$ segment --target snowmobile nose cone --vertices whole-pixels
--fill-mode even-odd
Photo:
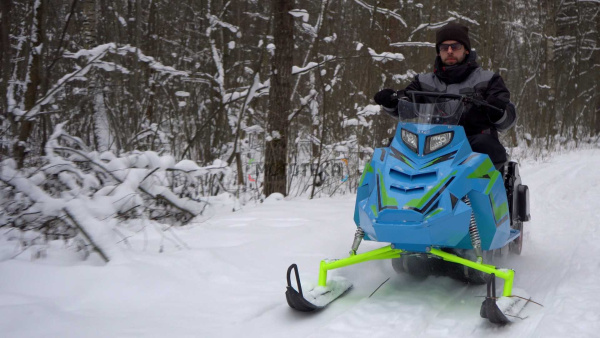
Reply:
[[[394,209],[391,208],[387,209],[381,210],[378,218],[378,223],[398,223],[398,219],[402,219],[402,223],[419,223],[423,221],[423,214],[420,213],[413,209],[408,208],[404,209]]]

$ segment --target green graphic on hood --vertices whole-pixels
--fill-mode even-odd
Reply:
[[[362,186],[364,180],[367,174],[367,172],[372,173],[374,172],[374,170],[369,161],[365,165],[364,169],[359,182],[359,186]]]
[[[383,176],[378,168],[379,178],[379,185],[381,197],[381,201],[380,210],[384,208],[392,206],[397,207],[398,203],[396,199],[392,197],[388,196],[385,186],[383,178]]]
[[[406,209],[406,207],[410,208],[421,209],[433,195],[437,193],[444,184],[452,177],[458,172],[456,170],[442,180],[434,187],[427,192],[422,198],[418,198],[410,200],[405,206]]]
[[[505,215],[509,212],[508,207],[508,203],[506,202],[502,203],[501,205],[497,206],[492,195],[490,195],[490,199],[491,199],[494,216],[496,220],[496,222],[500,221],[504,215]]]
[[[480,179],[489,179],[488,185],[487,185],[485,190],[485,194],[489,194],[497,180],[500,176],[500,172],[496,170],[493,164],[489,158],[486,158],[470,175],[466,176],[471,179],[475,178]]]
[[[440,156],[425,164],[421,169],[423,169],[434,165],[451,159],[454,159],[454,155],[458,152],[456,151],[454,151],[441,156]]]
[[[480,167],[476,168],[470,175],[466,176],[471,179],[476,178],[490,179],[491,177],[491,172],[495,170],[494,166],[489,158],[487,158],[478,166]]]
[[[374,204],[372,206],[371,204],[371,209],[375,217],[378,217],[378,213],[377,208]]]
[[[485,192],[485,194],[490,194],[490,192],[495,183],[500,176],[500,172],[495,170],[491,175],[490,180],[490,181],[487,186]]]
[[[414,169],[414,166],[410,163],[408,158],[402,154],[400,156],[402,157],[402,161],[409,166],[409,167]]]
[[[438,208],[434,210],[428,214],[425,218],[426,220],[436,215],[444,210],[443,208]]]

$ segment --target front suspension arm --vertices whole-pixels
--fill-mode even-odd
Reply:
[[[493,274],[497,277],[504,279],[503,296],[507,297],[512,295],[512,289],[514,277],[514,271],[509,269],[498,269],[494,266],[486,264],[471,261],[435,248],[430,248],[429,253],[442,258],[447,261],[448,261],[463,265],[488,274]]]
[[[373,260],[377,260],[399,258],[406,251],[399,249],[394,249],[389,245],[384,247],[367,252],[353,255],[342,259],[334,260],[322,260],[320,265],[318,286],[326,286],[327,280],[327,271]],[[503,296],[511,296],[514,277],[514,271],[509,269],[499,269],[494,266],[482,263],[475,262],[435,248],[431,248],[428,252],[445,260],[466,266],[485,273],[494,275],[504,280]]]
[[[393,249],[391,245],[374,250],[359,254],[352,255],[346,258],[330,261],[324,260],[320,262],[320,267],[318,286],[326,286],[327,275],[327,271],[336,269],[372,260],[377,260],[399,258],[404,251],[400,249]]]

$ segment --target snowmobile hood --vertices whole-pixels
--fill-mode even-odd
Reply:
[[[471,248],[468,228],[472,209],[465,198],[469,192],[476,204],[493,217],[481,218],[481,224],[490,224],[490,228],[496,230],[501,225],[500,230],[482,234],[485,249],[503,246],[509,235],[509,221],[505,210],[506,198],[501,178],[486,155],[473,153],[461,126],[404,123],[400,121],[393,141],[389,147],[376,149],[371,162],[366,165],[358,188],[354,222],[365,231],[367,239],[393,243],[406,250],[426,251],[429,246]],[[473,190],[482,194],[481,200]]]

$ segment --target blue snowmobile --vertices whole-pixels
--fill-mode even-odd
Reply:
[[[399,119],[395,136],[388,147],[376,149],[370,162],[366,164],[358,186],[354,217],[357,228],[349,257],[337,260],[321,260],[318,286],[301,285],[297,266],[293,263],[288,269],[286,298],[289,306],[296,310],[310,312],[322,308],[349,290],[351,283],[337,275],[327,281],[327,271],[371,260],[391,259],[394,270],[418,276],[445,275],[470,283],[481,284],[487,283],[487,295],[480,309],[480,316],[494,323],[505,324],[517,317],[528,300],[513,293],[514,270],[501,269],[489,264],[498,251],[505,250],[520,255],[523,242],[523,223],[530,220],[528,186],[521,184],[517,163],[510,162],[494,166],[488,155],[472,152],[463,127],[458,124],[462,113],[472,104],[496,108],[469,95],[423,92],[407,92],[412,101],[400,100],[398,105]],[[390,243],[385,247],[365,253],[356,253],[362,239]],[[495,278],[504,279],[502,297],[496,297]],[[292,286],[292,271],[295,275],[297,290]]]

